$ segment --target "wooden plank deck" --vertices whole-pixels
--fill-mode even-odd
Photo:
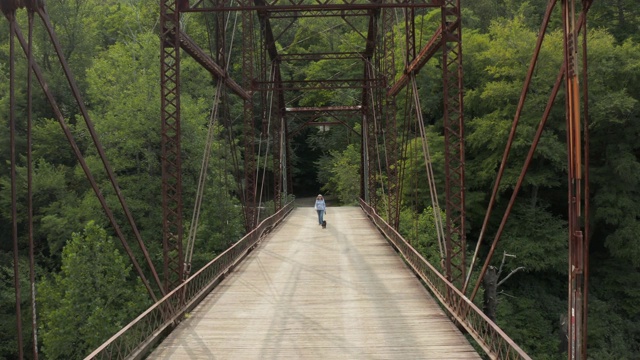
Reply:
[[[328,227],[324,231],[317,223],[317,216],[312,207],[299,207],[255,249],[243,263],[229,276],[158,346],[148,359],[481,359],[466,339],[449,320],[413,274],[358,207],[334,207],[328,209]]]

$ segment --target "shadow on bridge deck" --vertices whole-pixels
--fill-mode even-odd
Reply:
[[[315,211],[308,207],[301,207],[294,210],[288,218],[262,242],[232,274],[228,277],[158,346],[148,359],[279,359],[284,358],[307,359],[481,359],[466,339],[449,320],[424,288],[358,207],[329,207],[327,216],[328,226],[324,231],[318,224]]]

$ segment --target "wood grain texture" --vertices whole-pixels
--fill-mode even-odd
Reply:
[[[481,359],[466,339],[447,317],[405,264],[358,207],[329,208],[327,230],[318,226],[316,213],[313,208],[299,207],[276,229],[161,343],[148,359]]]

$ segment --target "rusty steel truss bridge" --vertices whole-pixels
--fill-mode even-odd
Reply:
[[[344,126],[343,115],[359,118],[361,133],[360,200],[359,204],[428,284],[450,313],[451,320],[470,333],[491,358],[529,358],[496,325],[472,305],[481,283],[470,284],[471,272],[479,267],[478,280],[484,277],[552,107],[561,89],[565,91],[568,166],[569,246],[568,333],[570,359],[586,359],[588,252],[588,179],[588,135],[587,42],[584,36],[592,0],[549,0],[521,94],[474,255],[468,260],[465,224],[465,148],[463,102],[464,98],[462,28],[460,0],[165,0],[159,1],[161,114],[163,261],[162,270],[156,270],[104,151],[48,15],[45,0],[0,0],[10,39],[10,94],[11,188],[15,266],[17,333],[21,359],[23,355],[17,262],[18,248],[16,169],[16,115],[15,68],[18,61],[28,62],[27,90],[29,135],[31,127],[32,82],[41,88],[114,230],[155,304],[137,324],[130,325],[91,355],[96,358],[126,358],[146,343],[151,335],[175,324],[187,307],[202,298],[225,271],[255,244],[266,229],[276,224],[292,207],[283,200],[292,192],[289,140],[304,126],[333,125]],[[243,104],[240,142],[243,146],[242,199],[247,236],[194,275],[185,259],[194,249],[183,249],[186,238],[183,202],[181,144],[181,84],[190,80],[181,77],[181,63],[184,56],[192,58],[216,79],[219,103],[232,97]],[[419,125],[424,150],[427,144],[418,91],[417,75],[429,61],[438,61],[442,74],[442,124],[444,139],[445,219],[435,226],[442,237],[442,275],[411,250],[398,233],[402,171],[397,165],[404,147],[399,132],[405,119],[398,119],[397,99],[405,90],[415,112],[408,116]],[[564,59],[506,211],[481,267],[478,253],[496,197],[550,19],[555,10],[561,12],[564,38]],[[145,273],[88,166],[33,54],[32,24],[38,19],[44,24],[103,165],[149,270]],[[361,48],[349,52],[292,53],[281,50],[277,43],[302,17],[339,18],[361,38]],[[262,220],[257,215],[258,186],[256,138],[272,138],[274,216]],[[302,80],[288,79],[281,68],[317,60],[357,62],[361,76],[354,78],[331,77]],[[318,90],[335,91],[354,88],[359,94],[358,100],[329,106],[289,107],[291,93],[302,94]],[[206,13],[213,21],[213,51],[206,51],[181,26],[181,17],[191,13]],[[416,15],[435,10],[440,12],[436,29],[427,41],[416,40]],[[239,48],[231,49],[228,31],[229,14],[237,16],[242,44]],[[28,14],[29,30],[26,37],[16,19],[21,10]],[[29,186],[27,198],[31,199],[31,141],[28,137]],[[298,128],[288,129],[292,115],[306,120]],[[241,62],[231,71],[228,60],[232,51]],[[435,209],[439,208],[435,184],[430,187]],[[425,169],[433,177],[430,160],[425,157]],[[32,205],[29,199],[28,210],[32,233]],[[34,282],[32,253],[30,282]],[[384,203],[384,217],[376,215]],[[124,338],[127,331],[135,332],[136,336]]]

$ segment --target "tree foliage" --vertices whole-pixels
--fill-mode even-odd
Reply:
[[[112,239],[108,237],[105,230],[89,222],[82,233],[73,233],[71,241],[63,248],[61,272],[53,275],[52,279],[44,279],[39,288],[39,293],[42,317],[40,322],[43,351],[48,359],[81,359],[138,315],[149,303],[145,289],[138,278],[132,279],[131,265],[127,265],[127,260],[118,251]]]

